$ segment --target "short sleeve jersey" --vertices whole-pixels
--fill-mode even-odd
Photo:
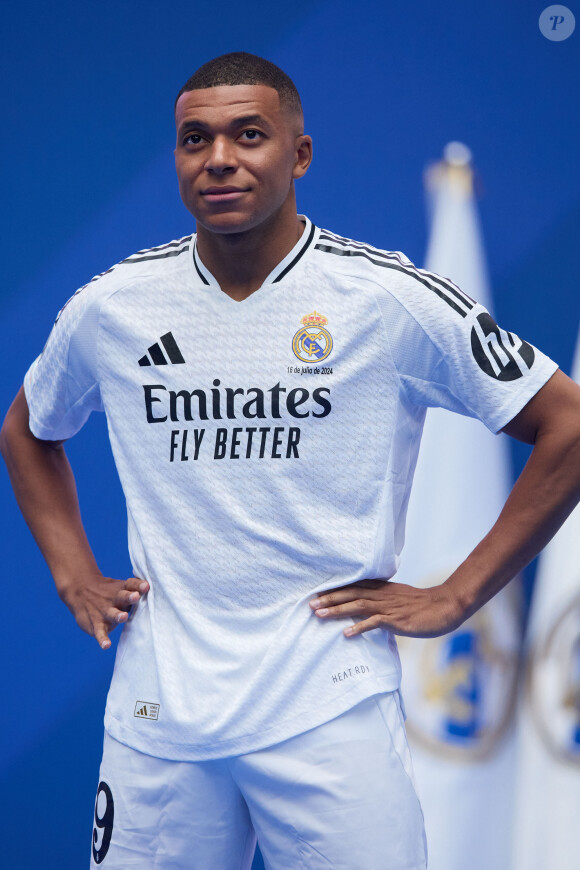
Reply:
[[[151,589],[122,633],[106,709],[106,727],[115,738],[144,752],[166,758],[196,760],[250,752],[322,724],[372,694],[397,689],[401,671],[394,636],[381,628],[351,639],[343,636],[344,621],[319,621],[308,605],[315,593],[366,578],[393,578],[403,544],[405,516],[426,407],[439,406],[478,418],[494,433],[510,421],[555,371],[556,365],[531,345],[497,326],[488,313],[448,280],[415,267],[403,254],[384,251],[317,229],[304,217],[305,228],[296,246],[250,297],[238,303],[225,294],[198,257],[195,235],[131,256],[79,290],[61,311],[46,346],[24,379],[33,433],[42,439],[66,439],[78,432],[92,410],[105,410],[115,460],[127,502],[130,553],[135,575],[149,580]]]

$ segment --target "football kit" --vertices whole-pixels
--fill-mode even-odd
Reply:
[[[198,257],[195,235],[133,255],[78,290],[60,313],[44,350],[24,378],[32,432],[41,439],[60,440],[76,434],[93,410],[105,410],[113,453],[127,502],[130,553],[135,576],[148,580],[151,588],[122,632],[104,722],[111,737],[144,753],[168,759],[194,761],[248,753],[275,744],[327,722],[372,695],[399,689],[400,669],[394,636],[381,628],[350,639],[343,635],[344,620],[318,620],[308,605],[317,592],[369,578],[390,578],[395,574],[404,538],[404,520],[426,407],[434,405],[480,418],[494,433],[507,424],[557,369],[555,364],[535,348],[497,326],[487,311],[447,280],[415,267],[402,254],[382,251],[319,229],[304,217],[305,228],[296,246],[251,296],[238,303],[225,294]]]
[[[369,870],[425,870],[426,860],[422,815],[414,790],[399,699],[400,667],[394,635],[381,628],[347,639],[344,620],[320,620],[308,605],[318,592],[366,579],[394,577],[403,545],[405,517],[426,408],[434,405],[478,418],[494,433],[508,424],[556,370],[555,363],[514,334],[499,328],[485,309],[446,279],[415,267],[404,255],[380,250],[318,229],[305,217],[301,239],[258,290],[239,303],[223,292],[198,255],[195,234],[133,255],[81,287],[60,312],[45,348],[24,379],[32,432],[41,439],[64,440],[77,433],[93,410],[105,411],[111,444],[127,504],[129,547],[134,574],[151,585],[122,630],[105,716],[106,739],[95,811],[91,866],[136,867],[249,870],[257,832],[268,870],[365,867]]]

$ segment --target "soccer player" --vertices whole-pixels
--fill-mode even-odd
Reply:
[[[237,52],[208,62],[183,86],[176,101],[176,165],[182,199],[196,220],[197,234],[132,255],[82,287],[61,310],[44,351],[31,367],[3,425],[2,446],[20,506],[53,573],[58,592],[82,627],[106,650],[112,629],[124,624],[106,710],[104,751],[95,810],[92,866],[232,870],[250,867],[257,836],[268,869],[421,870],[426,864],[422,817],[413,782],[399,693],[400,671],[394,635],[435,636],[456,628],[521,570],[556,531],[580,496],[580,389],[537,349],[497,326],[485,310],[448,280],[414,267],[407,258],[323,231],[297,213],[294,182],[306,173],[313,153],[295,86],[283,72],[262,58]],[[443,585],[419,590],[393,581],[403,541],[405,515],[426,406],[435,406],[470,415],[535,446],[493,529]],[[102,576],[84,533],[72,475],[63,446],[94,410],[104,410],[127,505],[133,577],[123,580]]]

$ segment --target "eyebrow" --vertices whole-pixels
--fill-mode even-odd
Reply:
[[[239,117],[234,119],[230,122],[229,127],[234,129],[251,124],[255,124],[269,128],[270,125],[266,119],[259,114],[252,114]],[[181,135],[194,129],[207,131],[212,128],[202,120],[192,119],[184,122],[179,129],[179,134]]]

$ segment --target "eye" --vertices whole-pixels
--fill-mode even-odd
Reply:
[[[247,141],[256,141],[261,138],[262,138],[263,134],[259,131],[255,129],[249,129],[242,132],[242,137],[245,137]]]
[[[201,135],[197,133],[189,133],[184,137],[183,142],[184,145],[199,145],[203,140]]]

